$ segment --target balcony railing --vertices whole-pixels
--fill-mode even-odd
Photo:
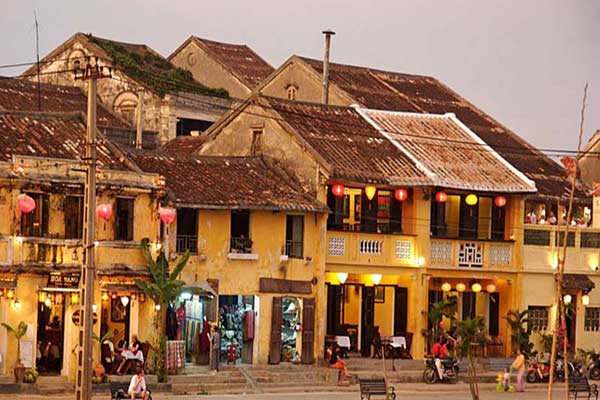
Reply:
[[[291,258],[303,258],[303,241],[300,241],[286,240],[285,249],[285,255],[286,255]]]
[[[481,268],[499,266],[507,267],[513,264],[513,246],[512,242],[499,242],[475,240],[457,239],[432,239],[430,249],[430,265],[442,267],[473,268]]]
[[[248,254],[252,253],[252,249],[253,243],[252,239],[247,237],[231,237],[230,245],[230,249],[231,253],[239,253]]]
[[[564,232],[565,226],[547,225],[540,225],[526,224],[524,232],[524,244],[534,246],[559,247],[563,245]],[[588,228],[569,227],[567,242],[568,247],[588,249],[600,249],[600,229]]]
[[[400,264],[409,265],[416,265],[415,246],[414,236],[405,235],[382,234],[358,232],[328,231],[328,249],[327,262],[369,265],[396,265]]]
[[[198,239],[197,235],[186,235],[178,234],[176,238],[176,249],[179,254],[188,250],[193,254],[197,253],[198,249]]]

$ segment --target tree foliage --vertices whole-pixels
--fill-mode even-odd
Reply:
[[[19,325],[15,328],[8,324],[4,322],[2,322],[2,326],[10,333],[12,333],[15,337],[17,341],[17,362],[20,362],[20,341],[22,337],[26,334],[27,330],[27,325],[24,321],[20,321]]]
[[[473,351],[473,345],[482,345],[486,343],[488,336],[486,327],[482,317],[475,317],[462,320],[457,322],[456,331],[458,348],[462,356],[467,358],[468,362],[468,368],[467,372],[470,390],[473,400],[479,400],[479,392],[478,381]]]
[[[508,323],[511,329],[511,340],[513,347],[518,346],[523,354],[528,358],[535,356],[537,352],[534,349],[534,344],[530,342],[530,338],[532,331],[528,323],[529,322],[527,309],[521,311],[515,310],[509,310],[506,316],[503,317]]]

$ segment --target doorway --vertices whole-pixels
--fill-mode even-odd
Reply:
[[[64,322],[65,310],[65,301],[66,295],[61,292],[46,292],[42,291],[38,293],[37,333],[36,338],[39,352],[37,355],[37,368],[40,374],[45,375],[60,375],[63,364],[64,340],[65,320]]]
[[[567,341],[570,350],[575,351],[576,347],[576,334],[577,316],[577,312],[578,296],[575,294],[573,294],[571,303],[565,306],[566,335],[568,342]]]
[[[255,296],[229,295],[221,295],[219,298],[219,312],[221,335],[221,346],[220,353],[222,362],[226,362],[228,353],[235,352],[237,362],[249,364],[253,363],[253,352],[255,331],[256,315],[254,310],[255,300]]]
[[[371,353],[371,348],[374,332],[374,323],[375,287],[371,286],[362,286],[362,296],[361,319],[361,355],[364,357],[370,357]]]

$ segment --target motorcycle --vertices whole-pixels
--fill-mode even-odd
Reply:
[[[441,359],[442,367],[442,374],[440,375],[435,364],[435,358],[430,357],[425,359],[425,369],[423,373],[423,379],[426,384],[433,384],[439,382],[447,382],[453,384],[457,383],[458,379],[459,365],[459,361],[456,359]]]
[[[541,362],[536,360],[531,363],[526,376],[527,383],[548,382],[550,373],[550,361]],[[564,381],[565,377],[564,358],[558,358],[555,362],[555,381]],[[583,375],[583,364],[579,362],[569,361],[568,364],[569,372],[569,376],[579,377]]]
[[[600,354],[596,353],[591,356],[592,361],[588,367],[589,380],[590,379],[595,380],[599,380],[600,378]]]
[[[529,368],[527,372],[526,379],[528,383],[546,382],[549,380],[550,366],[550,362],[541,362],[536,359],[531,363]]]

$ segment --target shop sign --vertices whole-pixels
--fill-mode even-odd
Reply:
[[[72,315],[72,321],[76,326],[80,326],[81,320],[81,315],[82,311],[83,310],[79,309],[75,311],[74,311]],[[97,323],[98,317],[97,313],[94,312],[93,315],[93,322],[94,324]]]
[[[80,273],[51,273],[48,277],[47,287],[52,288],[67,288],[74,289],[78,288],[80,279]]]

